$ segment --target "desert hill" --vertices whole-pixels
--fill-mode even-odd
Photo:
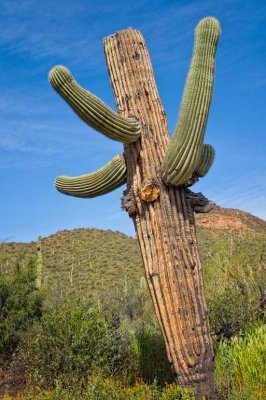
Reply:
[[[260,218],[256,217],[251,214],[237,209],[225,208],[215,206],[213,210],[206,214],[196,214],[197,225],[201,227],[230,232],[238,232],[246,234],[257,232],[264,233],[266,232],[266,221]]]
[[[85,229],[64,230],[30,243],[0,243],[0,273],[7,273],[24,259],[28,257],[37,257],[41,266],[41,278],[42,286],[47,292],[48,303],[53,303],[65,298],[78,294],[84,298],[106,290],[119,292],[128,282],[139,285],[144,272],[139,247],[137,240],[119,232],[91,228]],[[211,266],[215,263],[232,256],[236,258],[241,254],[245,254],[243,262],[243,255],[240,261],[248,265],[258,263],[265,255],[266,222],[240,210],[226,209],[216,206],[212,212],[205,214],[200,214],[196,216],[199,247],[201,258],[207,275],[213,274]]]

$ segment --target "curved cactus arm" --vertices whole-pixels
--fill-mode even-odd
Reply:
[[[55,184],[56,189],[62,193],[73,196],[88,198],[98,196],[109,192],[126,183],[127,175],[125,160],[123,155],[119,155],[115,157],[102,168],[95,172],[75,177],[60,176],[56,179]]]
[[[213,147],[213,146],[206,144],[207,145],[203,145],[199,163],[198,164],[196,168],[191,177],[183,183],[187,186],[191,186],[195,184],[195,183],[199,181],[199,178],[203,177],[207,174],[211,167],[213,163],[215,156],[215,151]]]
[[[199,177],[203,177],[207,174],[211,167],[214,161],[215,157],[215,150],[212,145],[206,144],[204,146],[203,144],[200,160],[194,172],[194,174],[198,176]]]
[[[131,143],[137,141],[140,136],[140,129],[138,121],[132,118],[126,118],[113,111],[104,103],[94,95],[80,86],[74,79],[68,69],[63,66],[59,65],[51,69],[49,73],[49,81],[58,94],[67,102],[80,118],[89,125],[110,138],[114,140],[126,143]]]
[[[195,32],[195,39],[193,55],[189,73],[187,79],[181,106],[178,122],[172,139],[166,152],[165,158],[161,167],[163,180],[167,183],[177,186],[185,183],[192,175],[199,163],[204,135],[208,117],[213,91],[215,60],[217,46],[220,35],[220,28],[219,23],[214,17],[207,17],[200,21]]]

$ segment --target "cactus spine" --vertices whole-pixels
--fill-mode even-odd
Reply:
[[[114,112],[98,98],[94,95],[80,86],[73,78],[69,70],[63,66],[59,65],[51,69],[49,76],[49,80],[53,87],[64,99],[72,108],[82,120],[92,127],[114,140],[126,143],[136,142],[140,135],[140,130],[138,122],[132,118],[125,118]]]
[[[214,18],[209,17],[202,20],[198,25],[195,32],[195,42],[193,55],[191,64],[182,101],[179,117],[174,135],[167,150],[164,161],[162,165],[162,176],[165,181],[176,186],[183,184],[191,177],[199,162],[202,149],[202,145],[211,102],[213,90],[215,60],[216,50],[220,34],[220,27],[218,21]]]
[[[159,97],[146,44],[140,32],[133,29],[118,32],[104,40],[105,55],[118,110],[122,110],[119,122],[115,113],[106,111],[106,106],[79,87],[68,72],[61,67],[50,73],[50,79],[54,87],[83,119],[100,131],[115,139],[124,141],[124,157],[116,158],[97,172],[76,178],[59,177],[56,182],[57,189],[67,194],[83,197],[91,197],[107,192],[127,181],[127,189],[122,200],[123,207],[133,219],[142,254],[146,278],[156,313],[165,342],[169,362],[175,373],[177,383],[184,386],[193,386],[196,390],[196,400],[205,396],[209,400],[218,399],[214,381],[214,355],[204,292],[202,270],[196,244],[194,212],[207,212],[215,205],[202,195],[189,191],[185,185],[194,177],[198,178],[206,173],[213,161],[214,153],[212,147],[208,145],[203,146],[203,138],[212,96],[215,52],[220,33],[219,23],[213,17],[203,19],[197,27],[194,53],[181,108],[179,120],[174,136],[170,139],[164,110]],[[129,118],[133,116],[139,121],[138,125]]]
[[[55,184],[56,189],[61,192],[65,194],[77,197],[83,197],[88,198],[98,196],[109,192],[113,190],[126,183],[126,168],[125,161],[123,155],[118,155],[115,157],[103,167],[97,171],[92,173],[87,174],[76,177],[71,177],[61,176],[56,179]]]

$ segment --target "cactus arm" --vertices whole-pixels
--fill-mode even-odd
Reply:
[[[80,86],[74,79],[68,69],[59,65],[51,69],[49,73],[49,81],[55,90],[71,107],[82,120],[92,127],[114,140],[126,143],[132,143],[138,140],[140,136],[140,129],[138,121],[132,118],[126,118],[113,111],[98,98],[94,95]]]
[[[213,147],[213,146],[207,144],[203,146],[200,160],[194,172],[194,174],[198,176],[199,177],[203,177],[207,174],[211,167],[213,163],[215,156],[215,151]]]
[[[126,183],[127,175],[125,160],[123,155],[119,155],[115,157],[102,168],[95,172],[75,177],[71,177],[61,176],[56,179],[55,184],[56,189],[62,193],[73,196],[88,198],[98,196],[109,192]]]
[[[161,168],[163,180],[167,183],[177,186],[185,183],[191,177],[197,166],[200,160],[201,150],[209,112],[213,91],[215,60],[216,51],[220,33],[220,27],[218,21],[212,17],[206,17],[198,25],[195,32],[195,41],[193,55],[189,73],[187,79],[181,106],[178,122],[172,139],[166,152],[165,158]]]
[[[195,183],[199,181],[199,178],[203,177],[207,174],[213,163],[215,156],[215,151],[213,147],[213,146],[206,144],[207,145],[203,145],[199,163],[198,164],[196,168],[191,177],[183,183],[187,186],[191,186],[195,184]]]

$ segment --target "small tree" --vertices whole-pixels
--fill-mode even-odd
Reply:
[[[214,356],[204,293],[202,273],[196,242],[194,212],[207,212],[215,205],[201,194],[192,192],[187,188],[207,173],[214,159],[214,150],[211,145],[203,144],[204,136],[213,90],[215,55],[221,27],[215,18],[209,17],[203,19],[196,28],[194,51],[181,106],[178,122],[172,140],[168,132],[166,116],[159,97],[149,56],[144,39],[138,30],[126,29],[104,39],[104,47],[110,78],[116,101],[118,113],[114,112],[94,95],[79,86],[65,66],[56,66],[50,71],[49,79],[53,87],[85,122],[110,138],[124,143],[124,154],[117,156],[101,169],[95,172],[77,177],[58,177],[55,186],[60,192],[77,197],[92,197],[106,193],[127,182],[127,187],[122,200],[122,206],[133,220],[140,246],[150,292],[165,342],[169,361],[175,373],[177,383],[184,386],[194,386],[197,392],[197,399],[204,395],[209,399],[217,398],[213,376]]]

